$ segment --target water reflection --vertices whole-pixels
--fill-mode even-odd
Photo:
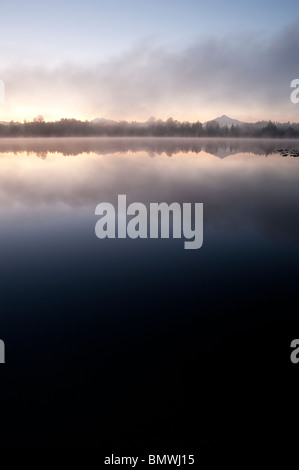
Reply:
[[[275,149],[299,146],[276,141],[169,139],[17,139],[0,141],[0,245],[1,249],[0,332],[7,346],[9,362],[3,383],[7,413],[6,436],[9,442],[51,444],[56,441],[65,449],[65,442],[101,446],[110,436],[115,450],[116,432],[121,436],[117,441],[132,444],[140,430],[161,441],[172,432],[175,437],[185,435],[189,447],[190,436],[198,443],[198,428],[202,425],[203,409],[207,409],[210,424],[214,429],[219,423],[219,417],[211,419],[210,411],[220,402],[230,415],[237,398],[243,402],[236,412],[252,403],[252,395],[267,386],[264,400],[256,415],[254,426],[259,421],[269,397],[284,378],[278,375],[277,364],[284,359],[289,367],[289,340],[297,336],[298,324],[292,320],[298,295],[299,263],[299,160],[290,156],[282,158]],[[95,235],[95,206],[106,200],[117,206],[117,194],[127,194],[127,202],[202,202],[204,206],[204,244],[199,250],[184,250],[182,240],[154,239],[97,239]],[[266,328],[255,334],[249,333],[265,322],[271,324],[275,311],[278,319],[278,327]],[[272,382],[266,373],[271,360],[273,369]],[[15,426],[12,415],[21,417],[22,426]],[[243,370],[244,389],[240,388],[240,374]]]
[[[204,202],[204,227],[214,231],[239,232],[254,231],[268,237],[295,242],[299,242],[299,222],[296,216],[299,211],[299,171],[298,160],[291,157],[282,158],[276,150],[281,143],[275,140],[177,139],[21,139],[1,141],[0,207],[3,220],[1,231],[7,231],[8,224],[42,220],[52,218],[60,224],[68,218],[79,221],[80,217],[94,217],[94,208],[99,202],[106,201],[116,204],[117,194],[126,194],[129,202],[138,201],[147,204],[151,202]],[[74,155],[70,160],[63,155]],[[68,207],[78,211],[70,213]],[[47,157],[44,161],[36,156]]]
[[[239,153],[245,152],[257,155],[270,155],[277,152],[282,149],[292,149],[298,145],[295,140],[263,139],[190,138],[32,138],[22,139],[17,138],[13,139],[0,139],[0,154],[10,153],[17,155],[21,153],[25,153],[29,155],[34,154],[43,159],[47,158],[48,154],[57,153],[67,156],[71,156],[94,153],[100,155],[104,155],[118,153],[136,153],[140,152],[149,154],[151,156],[159,155],[164,153],[170,157],[179,153],[196,153],[205,152],[223,158]]]

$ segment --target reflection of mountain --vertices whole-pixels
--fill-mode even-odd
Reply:
[[[211,155],[218,157],[222,159],[233,155],[239,153],[237,150],[233,151],[224,147],[222,148],[220,148],[212,153],[207,150],[206,151],[207,153],[211,153]]]
[[[277,148],[292,148],[299,145],[294,140],[258,139],[204,138],[140,138],[136,137],[132,138],[101,138],[38,138],[16,139],[6,139],[0,140],[0,153],[12,153],[17,154],[22,152],[33,153],[44,160],[48,153],[58,153],[68,156],[73,156],[85,153],[95,153],[101,155],[132,152],[144,152],[153,157],[157,155],[165,153],[170,157],[176,154],[191,152],[195,153],[206,152],[220,158],[224,158],[239,153],[252,153],[258,155],[268,155],[276,151]]]

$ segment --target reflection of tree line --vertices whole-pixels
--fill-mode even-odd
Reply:
[[[243,152],[261,155],[263,154],[268,155],[276,151],[278,144],[278,140],[264,139],[216,139],[202,138],[200,139],[164,138],[90,138],[86,139],[82,138],[46,139],[43,138],[39,139],[5,139],[0,142],[0,153],[11,153],[17,155],[21,153],[27,153],[27,155],[35,155],[44,160],[48,154],[53,154],[57,153],[66,156],[74,156],[82,154],[89,154],[93,153],[101,155],[125,153],[131,152],[132,153],[144,152],[151,156],[165,154],[170,157],[179,153],[198,153],[202,151],[217,156],[223,157]]]
[[[299,124],[283,124],[268,122],[251,123],[239,125],[225,126],[221,127],[217,121],[211,121],[204,125],[199,122],[192,123],[188,122],[180,122],[170,118],[166,121],[151,119],[144,123],[121,121],[121,122],[101,120],[95,122],[91,121],[81,121],[73,119],[64,119],[54,122],[45,122],[42,116],[38,116],[33,122],[26,122],[22,123],[16,122],[4,123],[0,124],[0,137],[69,137],[73,136],[82,137],[102,136],[117,137],[147,137],[151,136],[158,137],[267,137],[289,137],[287,138],[299,137]]]

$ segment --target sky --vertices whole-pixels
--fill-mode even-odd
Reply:
[[[40,113],[47,121],[63,118],[93,119],[97,117],[120,120],[146,120],[151,117],[166,119],[170,116],[178,120],[203,121],[225,114],[240,120],[255,121],[262,119],[278,121],[299,121],[299,104],[293,104],[290,99],[292,79],[299,78],[299,0],[272,1],[200,0],[84,0],[53,0],[49,2],[12,0],[1,4],[0,51],[0,79],[5,83],[5,102],[0,104],[0,121],[31,120]]]

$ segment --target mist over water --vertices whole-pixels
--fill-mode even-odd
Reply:
[[[7,232],[9,223],[16,224],[20,232],[24,220],[27,225],[31,221],[33,233],[39,232],[41,225],[64,226],[68,223],[78,223],[82,231],[90,235],[90,226],[85,222],[94,223],[94,207],[101,202],[111,202],[117,204],[117,194],[127,194],[128,204],[135,201],[147,204],[151,202],[203,202],[205,211],[205,230],[222,231],[235,235],[250,230],[267,237],[298,242],[298,222],[291,214],[297,214],[299,197],[298,175],[299,159],[291,157],[283,158],[277,149],[296,147],[296,141],[224,139],[109,139],[15,139],[0,142],[1,182],[0,208],[6,223],[2,225],[2,231]]]
[[[199,386],[193,372],[206,362],[200,355],[210,355],[217,342],[225,342],[263,324],[292,315],[292,303],[297,297],[299,249],[299,158],[282,157],[276,149],[298,147],[299,143],[273,140],[151,139],[22,139],[0,141],[1,289],[1,334],[8,352],[11,382],[7,382],[8,409],[17,406],[20,416],[27,417],[28,402],[35,403],[35,412],[28,430],[22,424],[15,437],[16,441],[67,443],[85,440],[91,443],[104,438],[111,443],[116,432],[124,439],[138,431],[145,436],[150,429],[157,426],[169,433],[181,429],[190,410],[187,399],[192,401],[192,414],[198,418],[202,404],[194,400],[198,392],[209,393],[206,380]],[[173,202],[201,202],[204,206],[204,240],[202,248],[188,252],[180,239],[112,239],[98,240],[95,235],[95,206],[101,202],[110,202],[117,206],[117,194],[126,194],[128,203]],[[12,383],[28,375],[33,378],[24,393],[26,405],[19,401],[20,391]],[[151,398],[140,416],[139,411],[145,389]],[[42,420],[46,415],[48,429],[39,435],[36,431]],[[184,387],[177,384],[178,374],[184,374]],[[8,439],[16,432],[12,425],[8,427]],[[59,414],[61,425],[57,431],[55,421]],[[83,439],[82,427],[87,430]]]

